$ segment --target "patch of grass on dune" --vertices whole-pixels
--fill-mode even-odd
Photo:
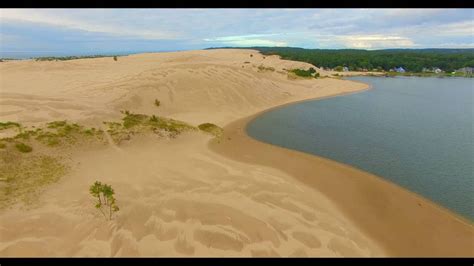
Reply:
[[[168,118],[158,117],[157,117],[153,115],[147,122],[147,124],[153,128],[161,129],[175,134],[179,134],[186,131],[196,130],[196,128],[184,122]]]
[[[136,134],[150,132],[160,135],[163,133],[168,133],[172,138],[186,131],[197,130],[197,128],[184,122],[168,118],[160,117],[154,115],[150,116],[143,114],[135,114],[128,111],[121,111],[124,116],[122,119],[122,123],[114,122],[104,122],[108,127],[107,131],[111,136],[115,143],[119,143],[123,140],[129,140],[131,135]]]
[[[103,137],[104,131],[93,128],[86,128],[74,123],[69,123],[65,121],[54,121],[46,124],[42,127],[31,130],[23,130],[15,136],[0,139],[0,209],[22,200],[26,203],[33,202],[44,186],[57,181],[62,176],[66,173],[67,167],[60,161],[59,157],[49,156],[55,152],[53,151],[33,149],[35,143],[50,146],[85,143],[82,141],[99,140]],[[11,122],[8,125],[2,124],[3,127],[16,127],[18,123]]]
[[[23,153],[28,153],[32,151],[33,150],[32,147],[23,143],[17,143],[16,145],[15,143],[15,148],[19,151]]]
[[[107,132],[115,143],[118,144],[122,142],[124,140],[129,140],[130,138],[129,132],[125,129],[121,123],[104,121],[103,124],[104,124],[108,127]]]
[[[123,127],[127,129],[141,125],[142,125],[148,120],[148,116],[143,114],[134,114],[127,111],[126,111],[122,113],[126,115],[122,118],[123,122]]]
[[[21,128],[21,125],[19,123],[13,122],[7,121],[9,122],[0,122],[0,130],[4,130],[9,128],[18,127],[16,128]]]
[[[43,130],[39,128],[38,129],[32,130],[26,130],[19,133],[15,136],[14,137],[15,140],[21,139],[25,140],[29,140],[31,137],[32,136],[36,136]]]
[[[42,143],[48,146],[55,146],[59,144],[60,142],[59,137],[57,134],[50,132],[43,132],[37,136],[36,139],[37,140]]]
[[[271,67],[266,67],[262,65],[260,65],[259,67],[258,65],[258,69],[260,72],[271,71],[271,72],[275,71],[275,68]]]
[[[196,128],[184,122],[168,118],[160,117],[154,115],[150,116],[142,114],[135,114],[128,112],[124,112],[125,116],[122,118],[123,122],[123,127],[126,129],[130,129],[135,127],[145,129],[161,129],[169,132],[180,133],[189,130],[196,130]]]
[[[47,130],[37,129],[36,136],[36,140],[48,146],[56,146],[66,144],[75,144],[80,141],[90,137],[95,137],[99,140],[103,140],[103,131],[92,128],[85,128],[82,126],[75,123],[69,123],[65,120],[61,121],[54,121],[47,124]]]
[[[50,156],[19,156],[7,151],[3,151],[0,155],[0,209],[9,206],[19,201],[26,203],[33,203],[41,191],[46,185],[56,182],[67,172],[67,167],[61,163],[58,159]]]
[[[200,124],[198,127],[200,130],[208,133],[215,136],[215,137],[219,138],[221,137],[223,133],[223,129],[220,127],[214,124],[210,123],[202,123],[204,124]]]

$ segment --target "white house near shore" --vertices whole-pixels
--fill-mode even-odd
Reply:
[[[433,72],[438,74],[439,73],[445,72],[444,71],[437,67],[432,67],[434,68],[424,68],[423,67],[422,72]]]
[[[393,70],[400,73],[405,73],[406,72],[404,68],[402,67],[397,67]]]

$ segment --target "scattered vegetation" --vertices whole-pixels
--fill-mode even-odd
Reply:
[[[15,146],[17,150],[23,153],[28,153],[32,151],[33,150],[32,147],[27,145],[23,143],[17,143]]]
[[[273,71],[271,72],[275,71],[275,68],[271,67],[266,67],[262,65],[260,65],[259,67],[258,65],[258,69],[260,72],[269,71]]]
[[[121,141],[130,139],[130,136],[134,134],[150,132],[160,135],[167,134],[171,137],[175,137],[183,132],[198,129],[184,122],[162,117],[159,117],[154,115],[150,116],[143,114],[135,114],[126,110],[121,112],[125,115],[122,119],[123,123],[113,122],[104,122],[108,127],[107,131],[111,136],[115,143],[120,143]]]
[[[3,130],[14,127],[21,128],[21,125],[19,123],[13,122],[7,121],[9,122],[0,122],[0,130]]]
[[[35,140],[40,144],[45,144],[49,146],[55,146],[61,144],[66,144],[79,143],[86,138],[95,137],[102,139],[104,131],[93,128],[86,128],[74,123],[69,123],[65,121],[55,121],[48,123],[43,127],[26,130],[20,124],[12,122],[1,123],[2,129],[14,127],[20,128],[20,132],[16,136],[0,139],[0,208],[10,205],[20,199],[25,200],[25,203],[32,203],[43,186],[56,181],[66,173],[67,167],[60,162],[59,157],[53,157],[54,151],[42,150],[34,151],[32,145]]]
[[[103,215],[106,220],[111,220],[114,213],[120,210],[118,206],[117,206],[113,188],[109,185],[96,181],[89,189],[91,195],[95,198],[97,198],[97,202],[95,206]]]
[[[223,133],[223,129],[220,127],[214,124],[210,123],[202,123],[204,124],[200,124],[198,127],[200,130],[208,133],[215,136],[215,137],[219,138],[221,137]]]
[[[114,61],[117,61],[117,56],[113,56]]]
[[[36,201],[37,197],[43,188],[47,185],[57,181],[66,173],[67,167],[59,162],[59,160],[50,156],[21,156],[3,149],[0,158],[1,161],[0,166],[0,208],[10,206],[18,201],[22,201],[26,204],[32,203]]]
[[[288,72],[293,73],[297,76],[306,78],[315,77],[315,78],[319,77],[319,73],[317,73],[315,69],[312,67],[311,66],[308,70],[298,69],[293,69]]]
[[[63,120],[50,122],[41,127],[23,128],[19,123],[11,122],[0,122],[0,129],[15,128],[20,128],[20,132],[15,136],[0,139],[0,207],[8,206],[20,199],[26,199],[34,203],[34,198],[44,185],[54,182],[66,173],[67,167],[59,161],[60,157],[52,156],[56,151],[41,148],[37,150],[34,142],[48,146],[70,147],[74,145],[87,143],[83,141],[99,141],[104,144],[105,136],[104,131],[96,128],[89,128]],[[197,130],[199,129],[184,122],[153,115],[135,114],[128,111],[122,111],[123,115],[122,122],[104,122],[108,127],[108,131],[114,141],[118,143],[136,133],[143,133],[150,132],[162,136],[166,134],[172,138],[186,131]],[[118,209],[113,198],[113,191],[108,185],[104,185],[105,193],[101,196],[106,200],[101,203],[100,208],[107,206],[112,213]],[[211,124],[207,125],[203,124],[200,128],[217,136],[221,134],[218,127]],[[109,211],[109,220],[112,217]]]
[[[158,101],[156,98],[154,102],[155,106],[159,107],[161,103],[160,103],[159,99]]]
[[[51,146],[55,146],[67,144],[75,144],[79,141],[84,139],[84,137],[88,138],[93,137],[101,142],[104,138],[102,130],[97,130],[94,128],[85,128],[75,123],[69,123],[65,120],[62,121],[56,121],[47,123],[47,130],[39,129],[34,130],[36,131],[28,131],[29,134],[36,136],[36,140],[46,145]]]

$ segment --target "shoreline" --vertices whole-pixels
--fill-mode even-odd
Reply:
[[[474,232],[472,224],[469,220],[419,194],[381,177],[346,164],[341,163],[327,158],[278,146],[257,140],[247,134],[246,129],[248,124],[264,113],[293,104],[365,92],[373,88],[370,84],[358,81],[350,81],[365,84],[366,88],[355,91],[338,93],[326,96],[310,98],[287,103],[269,108],[251,115],[231,122],[224,127],[223,141],[219,144],[212,140],[207,144],[211,150],[228,158],[247,163],[269,166],[287,173],[296,179],[324,194],[352,221],[358,226],[361,231],[381,245],[391,256],[473,256]],[[319,176],[312,176],[309,172],[316,170],[321,170],[334,178],[324,179]],[[377,201],[381,199],[386,202],[386,207]],[[375,215],[374,219],[366,219],[367,215]],[[343,191],[338,190],[338,185],[344,185]],[[392,198],[385,196],[391,194],[396,196]],[[427,228],[424,223],[434,225]],[[361,180],[350,179],[354,176]],[[413,219],[407,219],[402,217],[413,217]]]

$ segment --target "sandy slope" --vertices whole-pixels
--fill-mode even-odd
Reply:
[[[232,161],[207,150],[206,143],[209,137],[199,134],[189,134],[174,140],[151,143],[144,139],[135,139],[132,143],[121,148],[123,153],[110,148],[102,151],[86,152],[75,157],[76,166],[73,173],[51,188],[42,196],[41,207],[27,211],[12,210],[2,214],[0,254],[4,256],[327,256],[367,256],[379,254],[375,245],[360,234],[337,210],[326,198],[316,191],[302,184],[286,174],[270,168]],[[93,206],[87,187],[97,179],[113,184],[122,210],[114,221],[106,222]]]
[[[123,145],[76,152],[71,158],[72,171],[42,194],[39,203],[32,207],[17,206],[0,212],[0,256],[381,256],[389,254],[380,243],[385,239],[375,239],[361,231],[361,227],[328,196],[321,193],[316,186],[303,182],[285,172],[250,162],[240,162],[215,153],[208,146],[209,136],[199,133],[191,133],[172,140],[138,137]],[[304,63],[279,60],[276,56],[264,57],[253,50],[210,50],[171,53],[145,54],[122,57],[116,62],[109,58],[88,59],[58,62],[6,62],[0,64],[0,121],[17,121],[29,125],[62,119],[98,126],[102,121],[121,118],[119,110],[173,117],[196,125],[205,122],[211,122],[222,126],[268,108],[293,101],[366,89],[364,84],[328,78],[315,80],[289,80],[282,70],[310,66]],[[121,210],[114,221],[106,222],[95,209],[87,188],[95,179],[107,182],[115,188]],[[275,71],[259,71],[258,65],[275,68]],[[161,107],[154,106],[154,98],[161,101]]]

